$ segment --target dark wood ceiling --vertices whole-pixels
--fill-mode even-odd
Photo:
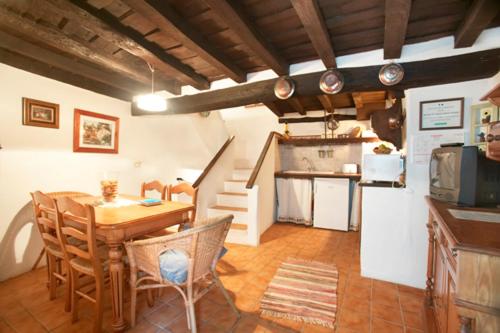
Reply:
[[[335,57],[375,49],[383,48],[385,58],[399,58],[403,45],[454,35],[456,47],[471,46],[483,29],[500,25],[499,3],[495,0],[288,0],[51,0],[0,0],[0,61],[17,67],[115,97],[130,100],[133,95],[150,89],[150,74],[147,62],[155,67],[156,88],[178,93],[182,85],[188,84],[200,89],[207,89],[212,81],[228,77],[238,82],[245,82],[247,73],[269,69],[280,75],[288,73],[290,64],[320,58],[327,67],[335,67]],[[301,98],[276,103],[280,109],[303,113],[312,108],[327,107],[328,98],[320,97],[315,99]],[[353,98],[338,95],[333,104],[355,105]]]

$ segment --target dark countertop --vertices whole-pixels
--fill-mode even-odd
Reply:
[[[359,186],[364,187],[373,187],[392,188],[404,188],[405,186],[406,185],[402,185],[398,182],[361,182],[360,181]]]
[[[275,173],[275,178],[298,178],[302,179],[323,178],[349,178],[355,180],[361,180],[361,173],[352,174],[338,173],[327,172],[321,173],[320,171],[308,172],[307,171],[301,172],[294,172],[280,171]]]
[[[439,220],[445,227],[455,243],[454,247],[458,249],[462,249],[476,252],[500,255],[500,223],[476,221],[477,220],[466,220],[454,218],[448,210],[451,209],[500,213],[500,209],[470,208],[460,207],[436,200],[426,196],[427,203],[435,218]]]

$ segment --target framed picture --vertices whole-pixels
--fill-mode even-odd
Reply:
[[[59,128],[59,105],[53,103],[27,98],[23,97],[23,125],[32,126],[51,128]]]
[[[74,126],[73,149],[74,152],[107,153],[118,154],[119,132],[119,118],[78,109],[74,109]]]
[[[453,98],[449,99],[426,101],[420,102],[420,130],[456,129],[463,128],[464,98]]]

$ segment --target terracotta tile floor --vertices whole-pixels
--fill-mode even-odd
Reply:
[[[317,333],[333,331],[318,326],[287,320],[261,317],[258,312],[260,298],[282,260],[289,256],[293,256],[337,264],[340,274],[338,290],[339,301],[337,332],[347,333],[360,332],[384,333],[399,332],[415,333],[423,331],[423,316],[422,311],[423,291],[385,282],[363,278],[359,273],[359,233],[353,232],[345,233],[285,224],[279,224],[271,227],[262,237],[262,244],[257,248],[228,244],[229,251],[219,264],[220,277],[243,315],[233,332],[286,332]],[[91,330],[93,308],[87,300],[80,301],[80,320],[73,325],[70,321],[70,315],[63,310],[62,288],[58,288],[60,295],[55,301],[49,301],[45,281],[45,269],[41,268],[13,279],[0,283],[0,332],[87,332]],[[187,332],[186,316],[179,296],[174,290],[167,289],[151,309],[147,304],[141,293],[138,300],[138,324],[128,332]],[[199,332],[217,333],[230,331],[235,318],[219,291],[215,290],[201,300],[196,307]],[[110,333],[111,306],[108,298],[105,308],[103,330]],[[124,310],[128,319],[130,309],[127,296]]]

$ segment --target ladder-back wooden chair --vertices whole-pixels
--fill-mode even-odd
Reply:
[[[96,234],[95,215],[94,208],[90,205],[83,205],[67,197],[64,197],[57,200],[57,229],[58,235],[61,240],[63,252],[69,264],[71,279],[71,302],[72,322],[78,321],[78,301],[80,297],[88,300],[95,304],[95,315],[93,332],[100,332],[102,324],[104,299],[104,291],[105,273],[108,266],[106,257],[107,253],[106,248],[97,246]],[[67,242],[70,237],[76,238],[84,243],[85,247],[77,247]],[[81,277],[88,277],[95,282],[95,288],[90,284],[81,284]],[[90,293],[95,289],[95,294],[93,298]]]
[[[59,240],[57,236],[56,225],[56,219],[57,213],[55,200],[40,191],[37,191],[31,194],[34,211],[34,218],[44,244],[44,251],[46,255],[47,263],[49,296],[52,301],[56,296],[56,290],[58,282],[64,282],[66,286],[66,295],[65,310],[70,312],[70,286],[69,269]],[[66,275],[62,274],[62,264],[66,264]]]
[[[172,202],[172,195],[175,194],[177,195],[184,194],[191,197],[191,202],[194,206],[194,208],[189,214],[189,225],[192,226],[195,221],[196,217],[196,210],[197,200],[198,188],[195,188],[190,184],[186,182],[182,182],[174,186],[169,184],[168,191],[168,195],[167,200]],[[181,224],[179,230],[184,230],[184,224]]]
[[[141,197],[146,197],[146,192],[149,191],[154,191],[159,192],[160,196],[161,196],[161,200],[165,200],[168,187],[157,180],[156,180],[146,183],[147,182],[142,183],[141,188]]]
[[[239,320],[240,314],[221,282],[216,272],[216,266],[232,221],[233,215],[225,215],[197,222],[193,228],[166,236],[143,240],[134,241],[125,243],[126,250],[129,258],[130,269],[131,307],[131,326],[135,326],[137,291],[155,288],[173,287],[181,294],[185,304],[188,322],[188,327],[192,333],[197,333],[194,304],[214,286],[219,287],[230,306]],[[209,282],[207,285],[201,282]]]

